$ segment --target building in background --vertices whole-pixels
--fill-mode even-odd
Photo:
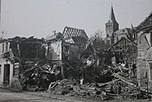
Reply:
[[[112,54],[110,54],[108,59],[110,62],[110,64],[112,60],[111,60],[114,56],[116,60],[116,64],[121,63],[130,63],[128,64],[136,63],[137,51],[137,43],[136,45],[137,35],[133,32],[135,32],[135,27],[131,26],[131,28],[127,28],[119,29],[119,25],[117,21],[116,20],[114,12],[113,7],[111,7],[110,17],[108,21],[105,25],[106,33],[107,37],[106,35],[105,42],[107,51],[110,51],[108,52]]]
[[[118,30],[119,29],[119,25],[117,21],[116,20],[113,8],[111,5],[111,10],[108,22],[105,24],[106,35],[106,39],[105,40],[108,45],[112,45],[114,42],[114,35],[113,37],[114,32]]]

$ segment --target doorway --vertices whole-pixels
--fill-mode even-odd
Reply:
[[[5,85],[9,85],[10,79],[10,64],[5,64],[4,67],[4,80],[3,84]]]

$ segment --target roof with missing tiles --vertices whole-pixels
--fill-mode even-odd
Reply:
[[[65,27],[63,31],[63,37],[65,40],[70,39],[74,39],[72,40],[76,43],[83,43],[87,41],[88,40],[88,36],[87,35],[83,29],[78,29],[70,27]]]

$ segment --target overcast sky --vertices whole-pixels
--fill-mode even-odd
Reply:
[[[137,26],[140,22],[144,20],[152,10],[152,0],[2,0],[2,18],[1,27],[5,34],[5,37],[24,36],[28,37],[33,35],[34,36],[39,38],[43,37],[45,38],[48,34],[52,34],[52,31],[56,30],[58,32],[63,32],[64,26],[68,26],[76,28],[84,29],[89,36],[93,34],[99,29],[105,33],[105,23],[108,21],[110,12],[111,4],[113,5],[114,10],[117,22],[118,20],[120,27],[121,28],[130,27],[131,23],[135,26]]]

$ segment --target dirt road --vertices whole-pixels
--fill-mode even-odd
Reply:
[[[6,89],[0,88],[0,102],[151,102],[147,100],[121,100],[123,99],[119,100],[121,99],[115,100],[105,101],[93,99],[80,98],[72,97],[65,96],[55,95],[51,95],[47,93],[43,93],[27,92],[19,92],[13,91]]]
[[[64,102],[65,101],[55,99],[51,99],[51,101],[50,100],[49,98],[45,98],[33,95],[28,94],[26,93],[20,92],[16,92],[5,89],[0,88],[0,102]]]
[[[64,96],[52,95],[51,95],[47,93],[42,93],[38,94],[40,93],[30,92],[19,92],[13,91],[6,89],[0,88],[0,102],[93,102],[95,100],[90,100],[88,101],[88,99],[80,98],[72,98]],[[97,101],[95,102],[100,102],[98,101]]]

